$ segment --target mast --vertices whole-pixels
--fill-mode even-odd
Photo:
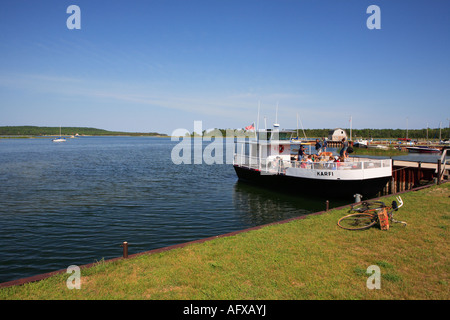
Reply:
[[[449,139],[450,137],[450,119],[449,118],[445,119],[449,121]]]
[[[406,119],[406,139],[408,139],[408,116]]]
[[[303,124],[302,123],[301,118],[299,118],[302,129],[305,139],[306,141],[307,139],[306,134],[304,130]]]

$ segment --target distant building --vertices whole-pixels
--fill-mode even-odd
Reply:
[[[340,128],[337,128],[329,131],[328,140],[331,141],[340,141],[344,138],[348,139],[347,138],[347,136],[346,131]]]

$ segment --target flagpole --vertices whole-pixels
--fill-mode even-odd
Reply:
[[[352,116],[350,116],[350,141],[352,141]]]

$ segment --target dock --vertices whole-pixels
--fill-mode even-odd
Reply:
[[[450,162],[446,158],[448,150],[444,150],[441,157],[434,163],[432,162],[412,161],[400,160],[392,160],[392,179],[387,184],[381,194],[386,195],[413,189],[422,185],[432,183],[440,184],[444,180],[449,180],[450,172]]]

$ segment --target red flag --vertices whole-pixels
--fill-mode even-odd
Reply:
[[[254,127],[254,123],[250,125],[246,127],[245,126],[245,130],[254,130],[255,128]]]

